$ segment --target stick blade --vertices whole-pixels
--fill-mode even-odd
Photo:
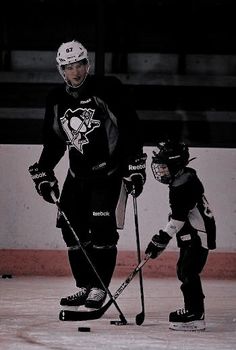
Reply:
[[[65,310],[61,310],[59,314],[59,320],[64,321],[84,321],[93,319],[97,319],[101,317],[102,315],[99,313],[98,312],[94,313],[93,311],[89,312],[85,311],[77,311]],[[97,309],[96,311],[98,311]]]
[[[138,325],[142,325],[144,321],[145,317],[144,312],[142,312],[136,315],[136,324]]]
[[[78,321],[93,320],[101,318],[108,308],[109,308],[113,301],[111,300],[99,309],[90,311],[82,311],[65,310],[61,310],[59,314],[59,320],[64,321]]]

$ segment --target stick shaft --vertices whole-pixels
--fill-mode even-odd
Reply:
[[[140,240],[139,229],[138,218],[137,199],[133,194],[133,201],[134,213],[135,229],[136,235],[137,249],[138,263],[142,262],[141,261],[141,257]],[[140,292],[141,302],[141,306],[142,308],[141,313],[136,316],[136,323],[140,325],[143,323],[145,316],[145,312],[144,293],[143,284],[142,269],[140,269],[139,272]]]

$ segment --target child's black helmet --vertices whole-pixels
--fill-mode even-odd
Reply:
[[[177,142],[168,140],[168,141],[158,143],[157,147],[158,147],[159,153],[153,152],[154,155],[152,159],[152,163],[151,167],[154,175],[157,180],[163,183],[170,183],[180,170],[182,170],[189,162],[189,151],[188,147],[185,143],[181,142]],[[167,166],[170,174],[169,178],[166,176],[161,176],[158,165],[162,164]]]

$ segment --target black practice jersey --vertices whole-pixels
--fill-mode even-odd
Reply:
[[[54,89],[48,97],[46,107],[43,134],[44,147],[39,162],[42,167],[48,169],[53,169],[62,157],[67,149],[69,150],[70,168],[71,173],[76,177],[93,176],[112,173],[117,169],[124,171],[129,158],[133,157],[137,154],[142,151],[142,145],[139,128],[139,122],[138,117],[127,94],[126,87],[117,79],[113,77],[98,77],[89,75],[81,86],[77,89],[70,88],[64,84]]]
[[[169,200],[171,211],[171,219],[185,222],[184,226],[177,234],[177,238],[179,242],[186,240],[188,240],[188,237],[193,238],[197,235],[201,240],[202,246],[209,249],[215,249],[216,245],[215,241],[216,239],[216,233],[215,220],[204,193],[204,188],[202,183],[199,179],[194,169],[186,167],[183,174],[174,181],[169,187]]]

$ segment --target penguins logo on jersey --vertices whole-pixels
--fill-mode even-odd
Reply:
[[[87,108],[79,108],[74,111],[70,109],[67,110],[62,118],[60,118],[62,126],[69,140],[70,147],[74,147],[83,154],[83,146],[89,142],[87,135],[100,126],[100,120],[93,120],[93,116],[95,112],[95,109]]]

